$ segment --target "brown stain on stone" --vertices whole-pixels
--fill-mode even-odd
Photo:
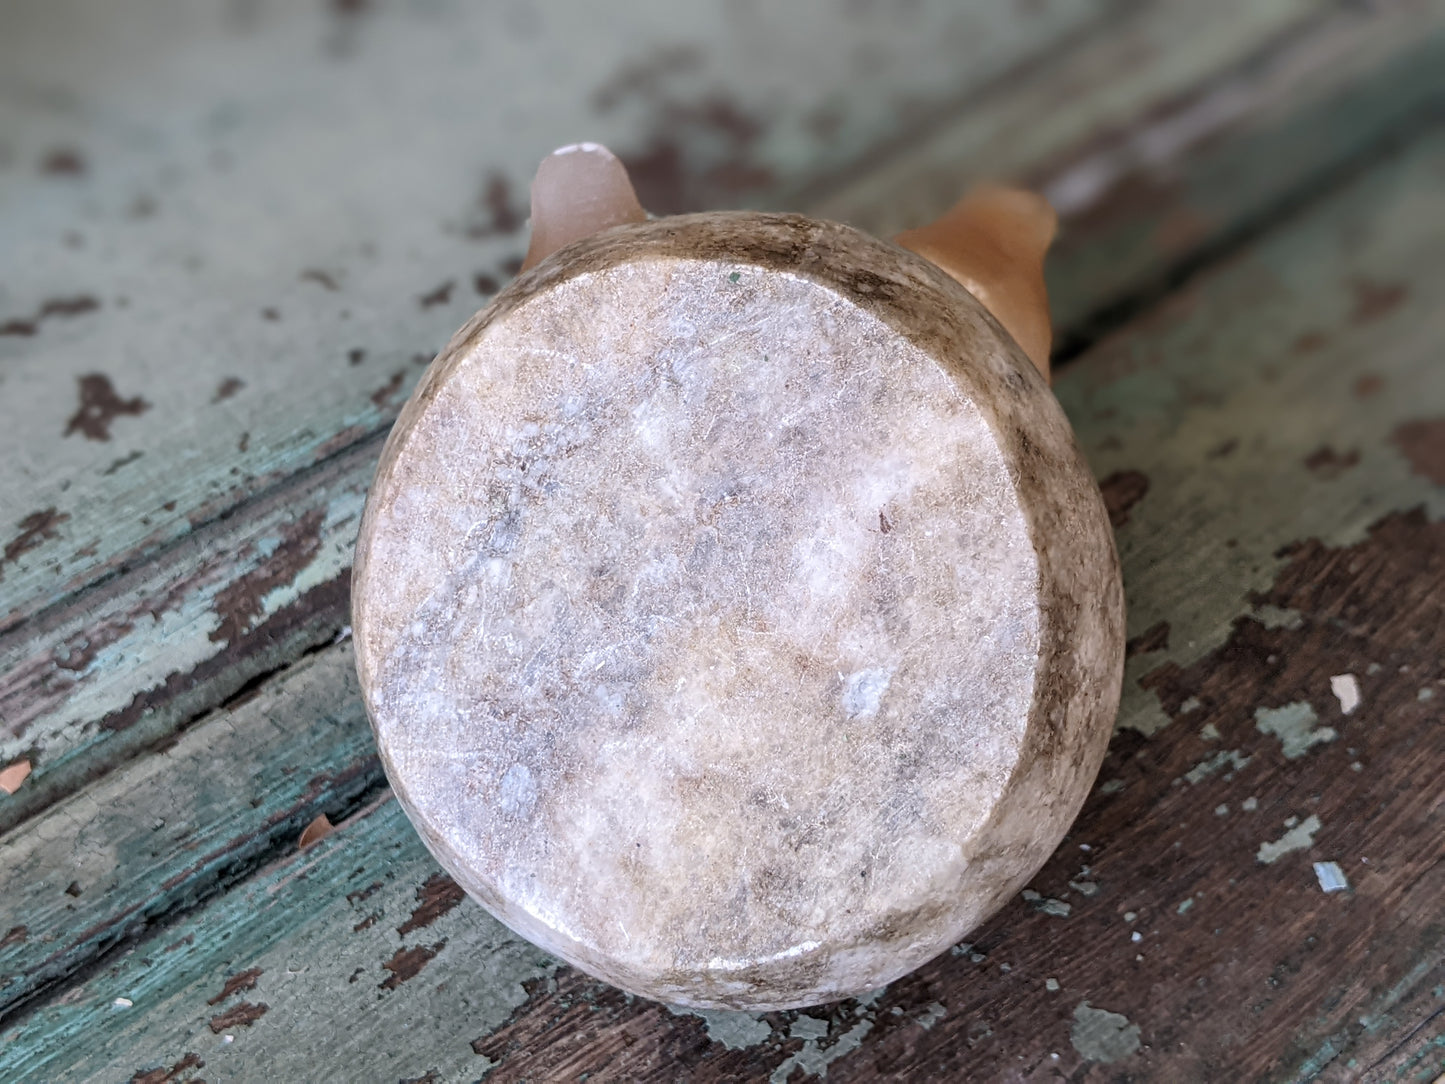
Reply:
[[[1382,318],[1396,309],[1408,297],[1408,291],[1404,284],[1379,282],[1365,277],[1352,279],[1349,285],[1354,299],[1354,306],[1350,318],[1353,323],[1366,323]]]
[[[207,1001],[207,1005],[212,1006],[218,1005],[235,994],[253,989],[263,972],[262,968],[256,967],[236,973],[226,979],[220,992],[215,996]]]
[[[32,317],[13,318],[0,325],[0,336],[8,335],[29,337],[37,334],[41,323],[48,319],[61,318],[71,318],[97,310],[100,306],[99,301],[90,295],[79,295],[70,297],[53,298],[44,302]]]
[[[1296,338],[1291,349],[1296,353],[1309,353],[1317,350],[1324,346],[1327,341],[1326,336],[1317,331],[1304,332]]]
[[[149,1070],[138,1070],[130,1080],[130,1084],[172,1084],[181,1080],[189,1071],[203,1068],[205,1064],[198,1054],[188,1051],[181,1059],[168,1068],[160,1067]],[[196,1080],[193,1084],[204,1084]]]
[[[0,938],[0,949],[17,944],[23,944],[28,938],[28,927],[24,925],[17,925],[9,929],[4,936]]]
[[[270,1009],[267,1003],[259,1003],[242,1002],[232,1008],[211,1018],[208,1026],[213,1033],[218,1034],[233,1028],[251,1026]]]
[[[1445,485],[1445,417],[1407,422],[1395,428],[1391,439],[1410,463],[1413,473],[1429,479],[1434,485]]]
[[[1126,643],[1126,658],[1131,658],[1136,655],[1168,649],[1169,643],[1170,627],[1169,622],[1161,620],[1153,625],[1143,633],[1136,637],[1129,639]]]
[[[1358,464],[1360,456],[1358,449],[1351,449],[1343,453],[1336,452],[1332,446],[1325,444],[1314,450],[1303,461],[1304,466],[1318,477],[1327,480],[1333,480],[1351,468]]]
[[[1147,476],[1135,469],[1115,472],[1100,482],[1100,489],[1112,526],[1117,529],[1127,524],[1132,510],[1147,493],[1150,486]]]
[[[109,377],[95,372],[78,378],[79,406],[69,420],[63,435],[67,437],[78,432],[91,441],[109,441],[111,437],[111,424],[120,416],[138,416],[150,409],[151,404],[140,396],[124,399],[118,395]]]
[[[440,917],[456,907],[465,897],[465,893],[450,876],[439,871],[416,889],[417,906],[407,920],[397,928],[397,933],[402,936],[419,929],[428,927]]]
[[[219,403],[236,395],[245,385],[242,380],[233,376],[225,378],[217,388],[212,399],[212,403]]]
[[[265,596],[277,588],[291,584],[320,551],[326,511],[318,508],[310,511],[284,529],[276,549],[260,566],[216,594],[213,607],[220,620],[218,627],[210,633],[210,641],[235,644],[249,631],[255,618],[262,614]]]
[[[404,948],[398,949],[391,959],[382,964],[383,968],[393,974],[377,986],[380,989],[393,990],[416,976],[441,950],[446,945],[444,940],[429,946],[419,946],[409,949]]]
[[[476,293],[480,296],[489,297],[497,293],[500,288],[500,283],[494,275],[484,272],[478,272],[473,279],[473,286]]]

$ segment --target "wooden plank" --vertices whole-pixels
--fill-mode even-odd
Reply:
[[[191,729],[166,751],[140,758],[45,813],[25,830],[0,839],[0,927],[16,933],[0,951],[0,1014],[64,978],[173,913],[233,882],[276,853],[293,850],[304,827],[321,814],[338,821],[383,785],[381,768],[361,704],[349,645],[341,645],[293,667],[250,700]]]
[[[104,1079],[192,1060],[287,1078],[322,1049],[358,1072],[382,1057],[385,1071],[466,1080],[491,1064],[490,1080],[594,1073],[596,1079],[816,1075],[837,1079],[917,1078],[920,1073],[1192,1080],[1357,1077],[1396,1060],[1414,1071],[1427,1064],[1445,976],[1437,914],[1445,868],[1425,841],[1438,835],[1445,643],[1445,371],[1436,363],[1445,303],[1445,251],[1432,224],[1444,214],[1445,134],[1436,127],[1409,149],[1185,288],[1064,371],[1057,387],[1116,513],[1132,610],[1129,697],[1103,776],[1071,837],[1033,883],[1040,898],[1019,901],[958,949],[867,1002],[759,1017],[679,1017],[551,967],[460,903],[428,927],[421,921],[454,899],[390,805],[359,818],[317,849],[289,858],[181,920],[4,1030],[0,1066],[14,1073]],[[1349,890],[1323,893],[1311,863],[1339,863]],[[230,979],[261,967],[255,987],[208,1004]],[[373,879],[391,893],[378,920],[361,907]]]
[[[372,437],[224,518],[197,529],[188,542],[0,638],[0,762],[27,757],[36,771],[18,797],[0,803],[0,831],[243,687],[299,646],[321,644],[341,627],[356,505],[369,480],[377,438]],[[1337,62],[1341,53],[1424,68],[1445,52],[1425,30],[1444,5],[1436,0],[1422,7],[1309,15],[1299,35],[1279,45],[1252,86],[1251,108],[1285,118],[1306,113],[1310,133],[1319,125],[1309,111],[1363,100],[1327,141],[1295,132],[1284,118],[1260,128],[1235,112],[1217,129],[1195,123],[1191,138],[1171,144],[1183,157],[1172,167],[1187,176],[1197,155],[1216,171],[1240,168],[1249,180],[1229,207],[1214,209],[1186,250],[1138,240],[1171,233],[1161,226],[1175,211],[1168,199],[1148,201],[1089,230],[1090,241],[1111,258],[1091,263],[1065,247],[1055,286],[1082,314],[1107,304],[1119,283],[1114,256],[1127,248],[1130,274],[1147,281],[1149,252],[1156,251],[1156,272],[1228,235],[1263,206],[1246,197],[1255,188],[1271,198],[1368,146],[1380,125],[1409,117],[1429,90],[1421,78],[1372,81],[1363,66]],[[1151,6],[1140,19],[1089,37],[1034,78],[1004,85],[964,114],[952,136],[933,141],[942,169],[963,171],[957,155],[970,148],[984,162],[1009,141],[981,141],[976,113],[1003,116],[1010,124],[1029,113],[1049,120],[1046,133],[999,166],[1027,173],[1056,158],[1061,177],[1072,176],[1096,149],[1100,126],[1122,125],[1126,117],[1155,113],[1159,96],[1176,94],[1208,63],[1242,62],[1252,72],[1262,63],[1254,53],[1261,35],[1274,34],[1293,10],[1250,3],[1229,20],[1214,8],[1206,24],[1231,29],[1199,36],[1197,5]],[[896,193],[864,179],[798,196],[823,210],[865,219],[896,203]],[[1264,170],[1264,159],[1229,150],[1290,134],[1313,151]],[[1110,80],[1124,48],[1139,77],[1122,90]],[[290,538],[280,569],[269,567],[269,547]],[[1076,201],[1074,221],[1087,225],[1089,204]],[[1219,91],[1210,80],[1196,92],[1205,101]],[[225,554],[242,555],[229,567]]]

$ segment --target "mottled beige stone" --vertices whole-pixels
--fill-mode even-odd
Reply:
[[[366,510],[354,574],[356,645],[363,689],[392,787],[429,846],[456,879],[504,923],[571,963],[638,994],[697,1007],[785,1007],[822,1002],[884,985],[953,944],[1021,887],[1060,841],[1094,778],[1110,734],[1122,670],[1122,596],[1108,517],[1058,404],[1021,350],[963,287],[920,257],[842,226],[785,215],[714,213],[621,226],[568,247],[523,276],[459,333],[431,368],[392,433]]]

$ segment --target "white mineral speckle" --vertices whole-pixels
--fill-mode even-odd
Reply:
[[[890,672],[880,669],[867,669],[856,672],[847,678],[843,694],[843,709],[850,718],[867,718],[877,714],[882,699],[888,688],[891,676]]]
[[[524,817],[530,813],[537,800],[537,786],[530,770],[523,764],[513,764],[502,777],[499,789],[499,804],[503,812],[513,817]]]

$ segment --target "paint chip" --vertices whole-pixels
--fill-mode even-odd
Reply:
[[[1140,1048],[1140,1029],[1123,1015],[1092,1007],[1086,1000],[1076,1007],[1070,1036],[1072,1045],[1081,1056],[1090,1060],[1106,1063],[1115,1063],[1133,1055]]]
[[[1195,902],[1194,897],[1189,897],[1182,901],[1178,906],[1176,910],[1177,914],[1182,915],[1188,912],[1193,906]]]
[[[1340,866],[1335,861],[1315,862],[1313,868],[1321,889],[1326,894],[1349,889],[1349,883]]]
[[[1137,943],[1141,942],[1143,938],[1141,933],[1138,931],[1134,931],[1131,935],[1131,940],[1133,943]]]
[[[1045,988],[1050,992],[1056,992],[1060,989],[1060,985],[1057,979],[1052,977],[1048,977],[1045,982]]]
[[[1252,796],[1241,802],[1241,807],[1244,811],[1251,812],[1256,810],[1258,806],[1258,801],[1256,797]]]
[[[313,820],[303,831],[298,841],[298,847],[303,849],[325,838],[333,832],[334,827],[326,815],[322,814]]]
[[[1351,672],[1330,677],[1330,686],[1333,693],[1339,701],[1342,713],[1349,716],[1359,705],[1361,701],[1361,695],[1357,679]]]
[[[1228,767],[1235,771],[1239,770],[1247,766],[1251,758],[1235,750],[1224,750],[1195,765],[1184,777],[1191,785],[1195,785],[1224,768]]]
[[[113,1006],[116,1008],[127,1009],[133,1007],[133,1002],[131,999],[123,997],[116,997],[113,1002]]]
[[[1202,740],[1211,742],[1220,740],[1221,736],[1220,732],[1212,722],[1201,728],[1199,735]]]
[[[1295,759],[1303,755],[1316,744],[1332,741],[1337,737],[1336,731],[1329,727],[1316,727],[1317,716],[1312,706],[1306,701],[1296,701],[1277,708],[1257,708],[1255,712],[1256,727],[1260,732],[1278,737],[1281,741],[1284,755],[1288,759]]]
[[[730,1010],[690,1010],[686,1014],[701,1019],[710,1041],[721,1044],[727,1050],[744,1049],[767,1040],[772,1032],[772,1026],[756,1014]]]
[[[1225,803],[1221,803],[1220,805],[1216,806],[1214,811],[1217,816],[1226,816],[1229,812],[1229,806]]]
[[[1283,855],[1294,851],[1306,849],[1313,845],[1315,833],[1320,829],[1321,823],[1318,817],[1312,814],[1302,822],[1291,828],[1277,840],[1262,843],[1257,852],[1257,861],[1266,864],[1271,864]]]
[[[31,774],[32,768],[31,762],[27,759],[20,759],[0,771],[0,789],[8,795],[13,795]]]

